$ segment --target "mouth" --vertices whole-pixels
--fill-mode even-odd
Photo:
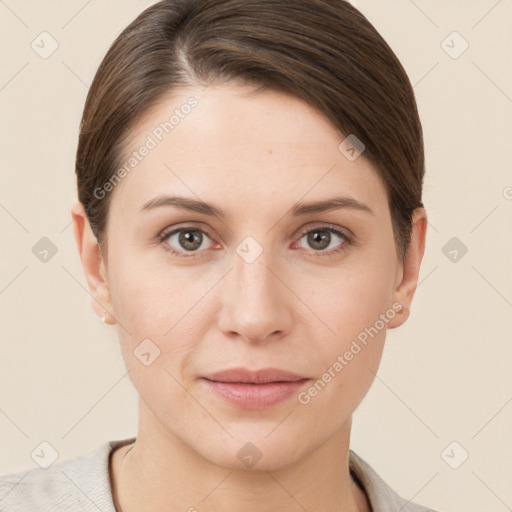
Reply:
[[[211,381],[220,382],[242,383],[263,384],[273,382],[293,382],[308,379],[305,376],[289,371],[276,368],[264,368],[252,371],[246,368],[238,367],[236,368],[228,369],[204,376],[204,378]]]
[[[253,371],[242,368],[236,368],[211,374],[202,378],[208,389],[224,400],[239,408],[257,410],[267,408],[277,404],[289,398],[307,383],[311,379],[292,372],[274,368],[269,368]]]

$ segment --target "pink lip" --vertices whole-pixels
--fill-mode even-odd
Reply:
[[[299,390],[310,379],[294,373],[274,368],[267,368],[255,371],[251,371],[244,368],[234,368],[229,370],[213,373],[202,378],[206,385],[217,394],[240,408],[249,409],[263,409],[276,404],[287,398]]]

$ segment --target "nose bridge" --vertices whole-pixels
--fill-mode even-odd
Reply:
[[[237,246],[233,256],[233,269],[229,278],[230,285],[223,290],[226,294],[221,301],[223,310],[220,315],[221,329],[227,333],[237,333],[247,339],[255,340],[262,339],[277,331],[282,331],[286,329],[285,324],[288,320],[286,297],[282,290],[283,285],[274,274],[275,270],[271,270],[275,263],[272,249],[264,247],[252,237],[247,237]]]
[[[253,299],[260,299],[269,294],[272,290],[274,284],[275,277],[269,269],[272,267],[274,261],[272,248],[268,246],[264,247],[253,236],[248,236],[240,243],[236,249],[236,254],[234,260],[234,273],[236,281],[239,286],[238,292],[244,292],[245,297]]]

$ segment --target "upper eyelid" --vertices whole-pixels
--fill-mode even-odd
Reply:
[[[334,232],[339,232],[343,238],[344,238],[348,241],[352,241],[354,237],[353,233],[346,228],[342,228],[329,223],[319,223],[319,225],[307,227],[302,230],[295,236],[301,238],[308,233],[317,229],[322,229]],[[187,229],[200,231],[205,234],[213,241],[217,243],[215,237],[211,236],[207,229],[196,226],[192,223],[190,223],[183,226],[174,227],[162,230],[158,236],[158,237],[162,242],[168,237],[176,233]],[[350,232],[348,234],[344,231]]]
[[[192,224],[188,224],[183,226],[170,228],[164,228],[157,237],[160,239],[164,239],[178,232],[183,231],[188,229],[192,231],[192,230],[196,230],[201,232],[207,235],[211,240],[215,239],[209,233],[206,229],[196,226]]]

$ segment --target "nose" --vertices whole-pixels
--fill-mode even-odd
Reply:
[[[286,277],[273,262],[269,251],[264,250],[255,260],[246,259],[235,252],[233,256],[233,267],[226,277],[220,291],[220,310],[218,320],[220,330],[228,337],[234,338],[238,337],[246,341],[264,343],[284,336],[289,332],[292,322],[293,295],[286,285]]]

